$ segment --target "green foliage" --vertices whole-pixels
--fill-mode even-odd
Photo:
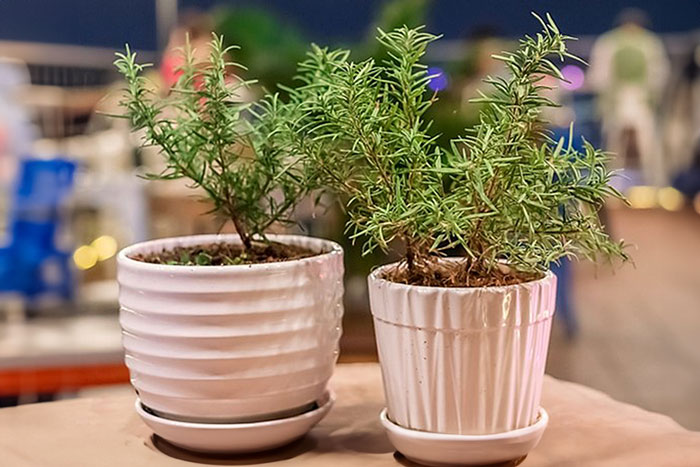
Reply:
[[[156,95],[142,73],[147,66],[136,63],[136,55],[127,48],[124,54],[117,54],[116,67],[126,80],[127,85],[122,105],[134,129],[143,131],[145,144],[157,146],[166,161],[166,171],[148,177],[162,180],[188,178],[194,187],[202,188],[213,204],[213,213],[233,222],[246,248],[250,249],[254,238],[263,237],[266,229],[275,222],[289,222],[288,213],[306,190],[297,159],[289,156],[276,133],[284,116],[283,106],[274,94],[251,106],[241,101],[241,94],[250,83],[232,77],[230,69],[242,67],[227,60],[233,47],[225,47],[222,36],[213,36],[208,59],[205,63],[194,63],[194,52],[188,44],[183,51],[184,61],[179,79],[164,99]]]
[[[404,28],[388,33],[381,33],[379,39],[390,55],[390,61],[380,65],[371,59],[356,63],[349,60],[349,51],[332,51],[314,47],[309,59],[299,66],[304,84],[292,94],[298,106],[300,118],[290,136],[296,139],[300,151],[312,160],[319,179],[336,191],[349,196],[348,209],[352,237],[366,235],[365,253],[379,247],[386,250],[394,239],[399,239],[416,246],[445,239],[444,235],[434,236],[441,228],[434,211],[442,209],[441,199],[445,196],[439,172],[423,170],[438,165],[441,155],[422,116],[434,99],[424,92],[429,79],[425,66],[419,63],[428,44],[437,37],[418,30]]]
[[[561,34],[549,16],[536,36],[522,39],[518,50],[495,58],[505,61],[510,77],[486,79],[495,91],[482,99],[485,109],[476,128],[444,148],[438,144],[425,114],[436,98],[425,89],[430,78],[422,61],[427,46],[437,38],[418,28],[400,28],[388,33],[379,31],[378,39],[389,59],[380,63],[372,59],[353,63],[347,51],[313,48],[308,59],[299,66],[302,85],[291,94],[297,113],[287,134],[297,151],[310,159],[325,184],[348,199],[349,227],[352,237],[364,236],[364,252],[380,248],[387,251],[395,239],[405,244],[408,269],[414,269],[448,248],[459,247],[464,253],[469,271],[488,274],[504,259],[521,273],[537,273],[546,270],[550,262],[567,255],[626,257],[622,245],[611,241],[600,225],[597,212],[607,196],[622,197],[608,185],[612,173],[606,168],[607,155],[587,144],[584,154],[549,138],[541,118],[543,108],[556,105],[543,95],[547,88],[542,83],[544,76],[563,78],[549,56],[574,58],[565,50],[568,37]]]
[[[584,141],[585,149],[581,154],[571,146],[550,139],[541,117],[543,108],[557,106],[545,94],[550,88],[542,83],[545,77],[564,80],[558,68],[548,57],[579,59],[567,52],[566,41],[574,38],[561,34],[551,17],[547,15],[546,21],[536,16],[542,26],[542,31],[534,36],[521,39],[518,50],[493,57],[504,62],[510,73],[509,77],[486,78],[485,82],[493,87],[490,96],[475,100],[486,105],[476,129],[458,142],[464,143],[463,149],[456,145],[448,152],[451,181],[451,193],[481,217],[470,225],[460,242],[472,260],[492,266],[503,257],[523,271],[544,271],[552,261],[567,255],[579,255],[595,260],[598,255],[627,258],[622,244],[611,241],[601,226],[597,213],[609,196],[623,198],[609,183],[612,173],[607,169],[608,155]]]

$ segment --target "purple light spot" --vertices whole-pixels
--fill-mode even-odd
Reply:
[[[561,73],[568,82],[564,81],[561,82],[562,87],[568,90],[574,91],[579,89],[583,86],[585,78],[584,71],[579,67],[575,65],[566,65],[561,69]]]
[[[437,67],[429,67],[427,71],[429,76],[431,77],[428,85],[429,89],[437,92],[446,89],[448,85],[448,81],[446,73],[441,68]]]

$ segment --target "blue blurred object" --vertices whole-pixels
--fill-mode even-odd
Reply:
[[[559,260],[559,264],[553,262],[550,267],[551,271],[557,276],[556,309],[556,316],[562,320],[567,337],[571,339],[577,335],[578,329],[578,323],[571,300],[571,260],[565,257]]]
[[[431,78],[428,84],[429,89],[436,92],[445,90],[448,86],[449,82],[446,73],[442,68],[438,67],[431,67],[426,71]]]
[[[687,196],[691,198],[700,193],[700,167],[692,167],[678,174],[672,181],[672,186]]]
[[[63,159],[42,160],[29,158],[21,160],[18,181],[10,207],[10,218],[9,223],[10,241],[8,245],[0,249],[0,292],[18,292],[29,302],[47,293],[68,300],[73,297],[74,292],[70,262],[70,253],[62,251],[56,246],[56,234],[61,222],[59,208],[61,203],[72,190],[76,166],[74,162]]]
[[[676,175],[673,179],[672,186],[687,196],[691,198],[700,193],[700,141],[695,144],[694,157],[690,166]]]
[[[576,116],[576,121],[574,124],[574,131],[581,136],[585,135],[587,141],[597,148],[603,145],[603,127],[598,114],[597,98],[596,94],[578,91],[573,94],[573,101],[572,105]]]
[[[563,138],[564,142],[564,147],[567,147],[569,143],[570,129],[569,127],[551,127],[550,130],[552,139],[556,142]],[[574,125],[573,130],[573,137],[571,142],[572,148],[579,152],[585,152],[582,135],[578,129],[577,125]]]

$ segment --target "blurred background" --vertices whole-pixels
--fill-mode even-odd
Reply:
[[[617,270],[601,265],[565,262],[554,266],[560,285],[548,370],[552,375],[601,389],[615,398],[669,415],[688,428],[700,430],[700,204],[700,4],[697,0],[576,2],[503,0],[496,2],[407,0],[261,1],[187,0],[67,0],[0,2],[0,353],[0,406],[78,396],[109,390],[128,391],[128,375],[122,361],[118,314],[115,254],[123,246],[149,238],[215,232],[219,226],[202,214],[209,209],[181,182],[144,183],[137,175],[160,168],[159,154],[142,148],[123,122],[103,115],[116,112],[121,84],[112,65],[115,52],[129,43],[142,60],[155,63],[148,75],[161,90],[173,82],[179,58],[175,51],[188,32],[194,43],[207,41],[214,30],[242,47],[233,58],[245,64],[259,83],[246,98],[253,100],[265,89],[282,91],[277,84],[292,84],[296,62],[302,59],[309,42],[350,47],[357,58],[381,55],[372,39],[377,28],[423,25],[445,37],[429,49],[428,60],[436,77],[430,84],[441,99],[430,112],[445,142],[475,123],[479,107],[467,101],[476,94],[484,77],[504,72],[490,54],[514,47],[517,36],[538,30],[529,10],[551,13],[563,31],[580,38],[570,48],[591,64],[562,63],[567,81],[554,96],[564,105],[548,115],[554,134],[569,139],[569,123],[575,122],[572,144],[581,144],[581,137],[618,154],[612,163],[622,174],[614,181],[631,203],[607,205],[602,215],[612,236],[632,242],[635,264]],[[377,358],[364,278],[372,266],[391,260],[380,255],[361,257],[359,249],[343,241],[346,251],[346,314],[340,361],[370,361]],[[304,205],[297,211],[301,231],[342,241],[344,216],[337,208],[318,213]]]

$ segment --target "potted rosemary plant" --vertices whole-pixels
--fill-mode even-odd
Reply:
[[[222,38],[214,36],[206,62],[196,64],[192,48],[185,46],[180,78],[164,98],[157,98],[142,75],[145,65],[138,64],[134,53],[119,54],[115,64],[127,84],[122,106],[134,129],[142,133],[145,144],[157,146],[168,168],[153,179],[188,179],[213,205],[212,213],[235,224],[236,235],[205,235],[154,240],[127,247],[118,255],[118,278],[120,286],[120,316],[127,365],[141,405],[136,409],[157,432],[170,441],[201,450],[250,450],[268,448],[302,435],[331,406],[326,387],[337,357],[342,313],[342,250],[334,242],[302,236],[266,234],[272,224],[290,222],[289,213],[310,187],[299,158],[291,157],[278,133],[287,115],[276,96],[269,96],[250,106],[237,98],[248,83],[230,77],[230,48],[224,48]],[[243,421],[249,427],[262,420],[287,420],[306,416],[306,424],[277,438],[257,435],[250,440],[237,431],[235,437],[217,438],[216,431]],[[192,424],[194,434],[162,426],[166,422]],[[208,424],[208,434],[198,436],[195,428]]]
[[[596,214],[608,196],[621,197],[609,184],[608,156],[587,143],[583,152],[550,138],[541,116],[543,108],[556,105],[545,96],[544,76],[564,79],[550,57],[576,59],[567,52],[566,40],[548,15],[539,34],[522,39],[517,50],[493,57],[504,62],[509,76],[486,79],[492,90],[480,100],[486,105],[475,128],[446,147],[440,147],[424,115],[437,97],[426,89],[431,77],[422,61],[427,46],[438,38],[418,29],[401,28],[387,33],[380,31],[378,39],[390,58],[380,63],[371,59],[353,63],[347,51],[315,48],[299,69],[303,84],[291,95],[298,107],[291,143],[312,160],[325,184],[347,200],[350,236],[364,238],[364,250],[400,248],[405,254],[400,262],[379,267],[367,278],[387,404],[382,420],[394,445],[410,459],[433,463],[489,463],[521,457],[538,442],[548,418],[539,405],[555,298],[556,278],[548,269],[550,263],[565,256],[626,258],[623,244],[610,240]]]

